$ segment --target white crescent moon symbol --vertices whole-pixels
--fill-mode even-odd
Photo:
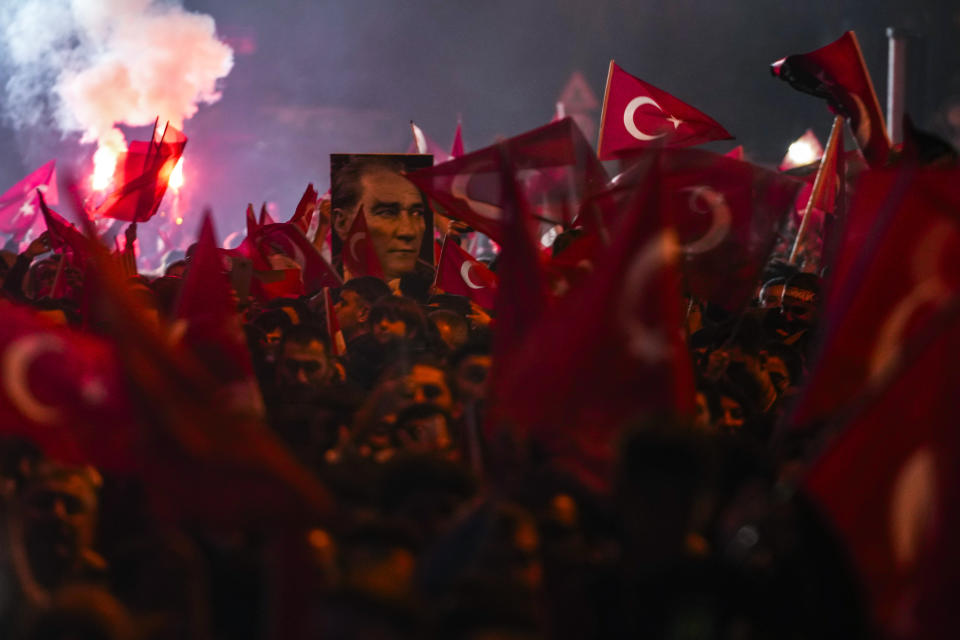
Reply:
[[[466,260],[462,265],[460,271],[461,277],[467,285],[473,289],[481,289],[485,287],[479,286],[472,282],[469,276],[470,268],[473,264]]]
[[[901,354],[901,340],[910,320],[919,307],[925,304],[933,304],[939,309],[951,300],[951,291],[938,269],[954,232],[952,222],[942,221],[933,226],[917,244],[912,257],[911,269],[914,287],[908,296],[903,297],[895,309],[887,316],[878,335],[871,359],[869,377],[875,381],[880,380],[899,363]]]
[[[228,235],[223,242],[223,247],[227,249],[231,249],[235,248],[241,243],[237,241],[240,240],[241,233],[245,233],[246,232],[236,231]]]
[[[900,468],[890,497],[889,524],[890,540],[894,557],[899,567],[908,568],[913,566],[924,544],[937,501],[936,459],[932,450],[927,446],[915,451]]]
[[[10,400],[23,415],[34,422],[44,425],[50,425],[58,420],[60,412],[55,408],[40,402],[31,392],[27,378],[31,364],[43,353],[61,353],[63,349],[63,341],[53,334],[32,334],[19,338],[11,343],[5,351],[2,362],[3,387]]]
[[[699,238],[682,246],[683,252],[689,254],[698,254],[706,252],[721,244],[728,234],[731,226],[732,214],[723,194],[706,185],[693,186],[680,190],[691,193],[687,203],[691,211],[702,214],[712,214],[711,225],[705,234]],[[707,204],[706,210],[700,206],[700,200]]]
[[[472,174],[464,173],[455,175],[451,183],[450,191],[453,196],[464,201],[471,210],[480,215],[491,220],[499,220],[502,216],[502,210],[500,207],[487,203],[474,200],[467,195],[467,188]]]
[[[663,113],[663,109],[649,96],[638,96],[630,101],[625,109],[623,116],[624,125],[629,134],[640,141],[650,141],[664,136],[665,133],[654,135],[647,134],[639,129],[634,122],[634,115],[637,109],[642,106],[648,104],[653,106]]]
[[[357,263],[362,262],[356,252],[356,243],[366,236],[367,234],[363,232],[352,235],[349,244],[349,250],[352,257]]]
[[[871,122],[869,113],[860,97],[853,93],[849,93],[855,102],[857,108],[859,119],[855,132],[855,136],[862,147],[865,147],[870,138]]]
[[[635,316],[637,301],[655,272],[675,259],[679,249],[674,233],[668,229],[652,239],[637,253],[629,267],[625,276],[620,307],[620,319],[628,338],[627,347],[633,356],[648,363],[653,364],[670,357],[670,346],[660,331],[654,331]]]

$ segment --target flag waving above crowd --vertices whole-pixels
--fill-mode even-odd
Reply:
[[[696,145],[715,140],[729,139],[733,137],[720,125],[710,117],[666,92],[629,74],[611,60],[609,70],[602,114],[598,154],[601,160],[615,159],[622,151],[653,146],[668,147],[679,147]]]

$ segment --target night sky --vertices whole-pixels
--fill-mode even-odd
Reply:
[[[349,2],[190,0],[185,8],[213,16],[219,35],[235,46],[235,66],[222,84],[223,98],[186,122],[187,200],[190,214],[209,204],[216,211],[223,235],[241,226],[246,202],[272,202],[282,218],[291,213],[307,181],[314,181],[322,192],[328,185],[329,152],[403,152],[411,142],[408,123],[411,118],[444,147],[450,144],[458,116],[462,117],[466,147],[469,151],[550,121],[558,98],[571,73],[580,70],[599,99],[602,95],[608,62],[612,57],[627,71],[677,96],[720,121],[738,140],[708,146],[721,152],[741,143],[752,161],[775,165],[790,142],[810,127],[825,141],[832,117],[820,100],[798,93],[769,75],[768,64],[785,55],[813,50],[837,38],[847,29],[856,29],[882,105],[886,96],[886,26],[902,26],[921,37],[913,51],[908,108],[921,126],[954,137],[945,117],[948,106],[960,102],[960,8],[955,2],[936,0],[914,2],[833,0],[799,2],[682,0],[634,2],[623,0],[488,0],[472,3],[429,0],[398,2],[359,0]],[[88,162],[92,149],[47,128],[13,130],[6,122],[0,130],[0,191],[54,156],[62,164]],[[128,138],[146,137],[144,129],[128,130]]]

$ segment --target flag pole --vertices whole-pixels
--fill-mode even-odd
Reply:
[[[600,119],[600,127],[598,135],[597,148],[597,154],[598,156],[602,155],[602,144],[605,118],[613,69],[615,63],[613,59],[611,59],[608,68],[608,75],[605,88]]]
[[[792,265],[796,265],[799,251],[802,246],[814,205],[820,198],[828,178],[825,173],[828,169],[836,171],[834,160],[838,147],[839,139],[842,134],[844,119],[842,115],[836,115],[826,149],[820,161],[820,165],[815,178],[811,195],[805,207],[788,261]]]

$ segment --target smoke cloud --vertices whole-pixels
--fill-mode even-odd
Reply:
[[[196,112],[200,104],[219,101],[218,81],[227,76],[233,65],[233,53],[230,47],[216,38],[213,17],[187,11],[176,2],[152,0],[5,0],[0,15],[8,72],[4,115],[15,128],[53,125],[64,133],[81,133],[81,142],[95,142],[114,151],[125,147],[123,135],[116,125],[140,126],[150,124],[159,116],[162,125],[166,120],[178,128]]]

